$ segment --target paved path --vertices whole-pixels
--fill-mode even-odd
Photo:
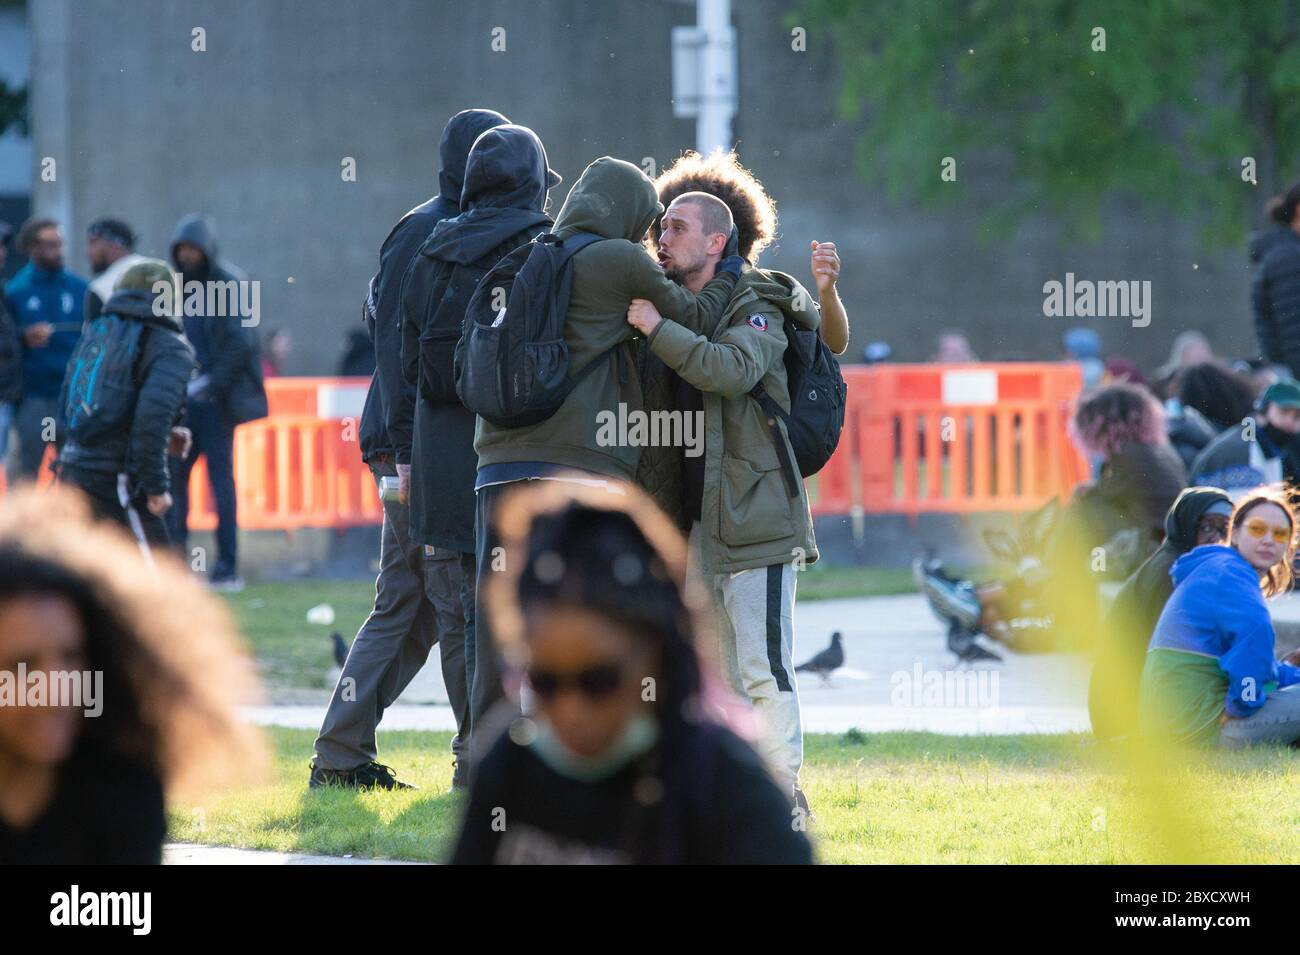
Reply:
[[[921,595],[910,595],[809,602],[795,606],[796,662],[805,660],[826,645],[833,630],[842,631],[847,664],[827,683],[805,673],[798,676],[807,732],[922,730],[954,734],[1056,733],[1087,730],[1086,693],[1088,658],[1069,654],[1020,655],[1000,649],[1006,661],[974,669],[958,667],[945,645],[944,632]],[[452,730],[454,723],[435,656],[385,716],[383,729]],[[250,718],[260,724],[319,729],[324,705],[286,705],[249,709]]]
[[[1086,655],[1066,654],[1019,655],[999,647],[1006,660],[1001,664],[987,664],[975,670],[957,666],[945,646],[943,630],[920,594],[807,602],[796,606],[796,661],[802,661],[826,645],[833,630],[842,631],[847,663],[828,684],[808,675],[798,675],[807,732],[921,730],[953,734],[1055,733],[1087,730],[1086,695],[1089,661]],[[383,720],[384,729],[453,730],[454,724],[435,655]],[[258,707],[246,711],[259,724],[319,729],[324,711],[323,703]],[[1279,631],[1279,650],[1300,645],[1300,594],[1292,594],[1269,603]]]

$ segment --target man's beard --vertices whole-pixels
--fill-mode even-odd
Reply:
[[[702,258],[689,265],[682,265],[675,258],[665,270],[666,277],[678,284],[686,284],[689,278],[698,273],[705,265],[706,260]]]

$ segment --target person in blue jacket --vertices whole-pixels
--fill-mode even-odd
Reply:
[[[20,445],[12,478],[36,478],[48,443],[63,441],[58,398],[68,362],[80,338],[87,281],[64,269],[64,240],[58,223],[49,218],[32,218],[23,224],[16,239],[19,251],[30,259],[4,288],[4,295],[21,340],[22,393],[13,418]]]
[[[1140,721],[1146,733],[1180,740],[1236,747],[1259,743],[1290,744],[1300,739],[1300,668],[1275,659],[1275,633],[1265,600],[1290,589],[1296,544],[1294,508],[1281,491],[1261,489],[1237,504],[1229,523],[1229,545],[1200,545],[1177,559],[1170,570],[1175,588],[1159,619],[1150,643],[1141,681]]]

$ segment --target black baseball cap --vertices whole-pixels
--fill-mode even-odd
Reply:
[[[121,220],[110,218],[101,218],[91,223],[87,230],[87,235],[91,237],[98,237],[106,239],[124,247],[129,250],[134,250],[136,238],[129,225]]]

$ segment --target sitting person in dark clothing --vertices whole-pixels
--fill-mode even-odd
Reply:
[[[1166,537],[1162,544],[1124,584],[1115,597],[1098,636],[1094,666],[1089,688],[1089,709],[1094,735],[1100,739],[1115,739],[1135,732],[1137,724],[1138,689],[1147,649],[1154,627],[1174,587],[1169,573],[1175,559],[1197,546],[1224,543],[1232,510],[1230,497],[1218,488],[1194,487],[1182,491],[1166,518]]]
[[[1120,383],[1100,388],[1081,399],[1072,422],[1077,441],[1089,456],[1102,462],[1096,481],[1077,488],[1069,509],[1088,548],[1109,542],[1116,534],[1130,528],[1138,529],[1150,543],[1141,557],[1145,558],[1161,539],[1166,512],[1186,484],[1186,473],[1182,462],[1167,440],[1162,409],[1148,391],[1133,385]]]
[[[1300,383],[1285,378],[1269,386],[1259,398],[1253,415],[1228,427],[1203,449],[1190,468],[1190,477],[1195,484],[1220,487],[1237,497],[1263,484],[1300,483]]]
[[[1256,394],[1252,381],[1245,375],[1220,361],[1209,361],[1190,366],[1182,371],[1178,378],[1178,397],[1182,405],[1194,409],[1213,425],[1217,432],[1226,428],[1239,427],[1244,419],[1253,412]]]
[[[249,702],[252,671],[223,605],[196,586],[179,563],[161,559],[153,569],[145,564],[135,544],[111,523],[91,523],[83,499],[57,488],[10,494],[0,508],[0,864],[157,864],[166,833],[165,791],[231,780],[265,761],[259,736],[238,717],[238,703]]]
[[[508,667],[523,670],[536,706],[490,746],[475,771],[454,863],[807,863],[813,861],[802,814],[783,794],[755,751],[716,720],[695,644],[699,630],[693,614],[705,598],[686,577],[686,542],[645,494],[626,484],[617,495],[575,483],[540,482],[505,499],[498,514],[507,549],[506,571],[490,575],[489,599]]]

